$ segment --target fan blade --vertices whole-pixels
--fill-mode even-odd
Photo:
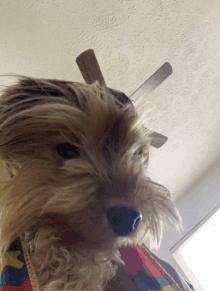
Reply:
[[[149,78],[145,81],[145,83],[141,86],[131,95],[130,100],[132,97],[132,100],[137,101],[137,99],[143,96],[147,96],[148,95],[155,89],[167,78],[171,75],[173,71],[171,65],[167,62],[166,62]],[[168,139],[168,137],[152,131],[151,134],[152,141],[151,142],[151,146],[158,148],[159,148],[165,144]]]
[[[166,62],[148,79],[146,80],[144,84],[139,87],[130,97],[130,100],[132,97],[132,100],[136,101],[139,97],[148,95],[156,88],[168,77],[172,74],[173,71],[171,65],[167,62]]]
[[[91,84],[98,80],[101,84],[102,85],[106,87],[106,83],[105,82],[100,68],[96,57],[93,49],[90,49],[85,51],[76,58],[76,62],[81,72],[84,79],[87,84]]]
[[[150,131],[151,142],[150,145],[156,148],[160,148],[161,147],[165,144],[168,139],[169,138],[165,136],[156,132],[152,131]]]

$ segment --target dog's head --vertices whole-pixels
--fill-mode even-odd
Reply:
[[[19,82],[7,88],[0,99],[0,159],[8,169],[13,173],[14,177],[7,182],[1,193],[0,200],[2,209],[1,228],[1,242],[7,245],[20,234],[29,231],[42,238],[56,237],[61,244],[76,248],[104,249],[126,243],[139,243],[147,233],[159,243],[161,241],[164,222],[180,223],[180,215],[171,200],[168,190],[162,186],[150,180],[147,175],[147,168],[149,156],[149,136],[144,130],[131,102],[124,104],[97,82],[92,85],[88,85],[72,82],[20,77]]]

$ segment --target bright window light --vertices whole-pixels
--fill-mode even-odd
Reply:
[[[198,226],[196,231],[179,246],[175,251],[173,249],[173,255],[176,260],[194,287],[196,291],[207,291],[220,290],[219,284],[219,280],[220,272],[219,274],[220,254],[220,208],[215,213],[211,215],[205,223],[201,222]]]

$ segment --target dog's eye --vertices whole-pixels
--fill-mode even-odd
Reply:
[[[149,153],[144,152],[143,149],[140,149],[136,151],[134,155],[139,159],[142,158],[143,162],[144,162],[145,166],[148,166],[149,157]]]
[[[137,150],[134,155],[140,157],[143,155],[143,151],[141,150]]]
[[[67,143],[62,143],[57,146],[57,151],[58,155],[62,157],[64,159],[68,159],[79,158],[80,156],[80,149],[79,149],[75,146],[71,144]]]

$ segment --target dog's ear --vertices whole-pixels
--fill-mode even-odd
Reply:
[[[22,87],[36,87],[34,86],[42,84],[46,85],[46,83],[49,84],[51,84],[59,86],[65,86],[67,84],[74,83],[70,81],[69,81],[53,79],[34,79],[26,77],[20,80],[20,83]]]
[[[24,76],[21,76],[20,81],[22,86],[31,86],[35,85],[37,81],[46,81],[50,82],[54,84],[61,84],[59,83],[63,84],[72,83],[74,82],[63,80],[54,79],[38,78],[40,79],[36,78],[32,78]]]
[[[23,76],[18,76],[18,82],[2,90],[2,94],[0,97],[0,125],[10,116],[17,113],[36,105],[44,104],[46,99],[49,104],[50,102],[50,97],[63,97],[67,91],[67,89],[63,90],[68,82],[55,80],[39,79],[31,78]],[[37,97],[42,97],[48,97],[43,99]]]
[[[42,95],[59,96],[63,95],[61,93],[61,88],[64,88],[66,84],[71,83],[71,82],[52,79],[37,79],[25,78],[20,80],[20,88],[22,91],[23,92],[27,93],[33,96],[34,95]]]
[[[27,100],[31,97],[47,96],[56,97],[63,97],[69,90],[67,86],[67,84],[69,84],[73,82],[51,79],[42,79],[32,78],[21,76],[19,76],[19,81],[15,84],[3,90],[2,98],[2,102],[8,104],[6,105],[13,104],[14,104],[18,102]],[[71,92],[71,95],[73,95],[73,92]],[[1,107],[1,103],[0,101],[0,105]]]
[[[26,78],[22,78],[20,81],[20,86],[23,87],[31,87],[35,85],[36,85],[36,81],[34,79]]]

